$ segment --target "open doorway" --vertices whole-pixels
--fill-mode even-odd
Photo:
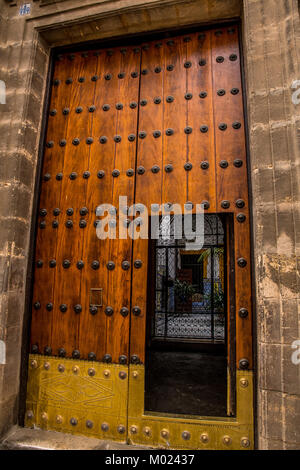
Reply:
[[[230,379],[230,348],[228,342],[228,334],[230,330],[228,310],[228,268],[229,258],[228,221],[223,215],[205,215],[204,236],[204,244],[201,249],[187,245],[187,239],[164,238],[164,218],[160,219],[159,239],[151,241],[149,251],[148,295],[147,350],[145,393],[145,412],[157,412],[184,415],[209,416],[227,416],[233,414],[232,398],[229,397]]]

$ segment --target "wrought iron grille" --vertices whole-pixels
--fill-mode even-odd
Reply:
[[[218,215],[205,215],[204,226],[204,244],[202,248],[193,250],[189,244],[187,250],[187,241],[184,237],[178,240],[171,236],[167,240],[164,236],[166,229],[166,224],[173,224],[172,218],[160,218],[159,238],[155,243],[155,306],[152,327],[152,338],[157,339],[196,339],[225,342],[225,299],[224,252],[224,231],[222,221]]]

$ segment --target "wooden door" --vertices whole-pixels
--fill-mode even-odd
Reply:
[[[252,413],[251,287],[250,266],[249,217],[246,154],[238,26],[230,26],[143,43],[138,46],[116,47],[111,49],[61,54],[55,63],[43,165],[36,246],[26,424],[69,432],[146,444],[178,448],[240,448],[253,446]],[[233,253],[227,266],[228,276],[236,282],[228,290],[228,322],[236,333],[229,344],[228,367],[236,370],[236,382],[230,387],[236,391],[236,417],[231,420],[190,417],[150,416],[144,409],[147,297],[151,291],[148,274],[149,240],[118,237],[120,224],[128,224],[127,218],[120,220],[119,196],[126,196],[128,207],[134,203],[144,204],[150,213],[152,204],[202,204],[207,214],[230,214],[234,222],[226,229],[230,236]],[[116,220],[110,223],[110,232],[116,231],[116,239],[98,239],[96,229],[103,221],[95,212],[100,204],[110,204],[118,209]]]
[[[136,187],[135,200],[146,205],[150,213],[152,204],[171,205],[179,204],[182,208],[187,202],[203,205],[206,214],[221,214],[226,219],[227,244],[233,246],[226,263],[227,281],[228,371],[228,416],[233,413],[233,401],[236,408],[235,419],[205,418],[189,416],[173,416],[161,413],[152,413],[145,410],[145,383],[147,295],[153,296],[153,290],[149,284],[148,258],[150,253],[148,240],[139,239],[134,242],[133,258],[143,261],[139,270],[133,269],[132,286],[132,305],[138,305],[141,313],[131,317],[130,341],[131,359],[129,382],[129,408],[128,425],[130,442],[178,448],[207,448],[214,449],[253,447],[252,413],[252,340],[249,212],[243,98],[241,76],[241,61],[237,26],[230,26],[142,44],[140,97],[139,128],[145,135],[138,140],[137,167],[144,169],[136,177]]]
[[[111,438],[125,439],[127,396],[127,376],[129,345],[132,241],[115,239],[99,240],[96,230],[99,219],[95,212],[99,205],[108,203],[117,206],[119,195],[126,195],[130,206],[133,202],[134,182],[131,169],[135,169],[140,59],[140,49],[132,47],[127,50],[118,48],[100,51],[58,55],[55,65],[46,139],[37,230],[35,275],[33,297],[31,336],[31,352],[38,356],[31,356],[28,401],[33,417],[26,422],[67,431],[80,432]],[[80,388],[87,390],[83,406]],[[46,400],[53,405],[46,413]],[[119,228],[111,224],[111,233]],[[43,398],[37,397],[43,389]]]

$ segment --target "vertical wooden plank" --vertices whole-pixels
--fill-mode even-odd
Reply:
[[[124,79],[118,79],[118,89],[115,94],[117,101],[123,105],[123,109],[118,110],[112,137],[121,137],[121,141],[115,143],[114,158],[114,170],[119,172],[119,176],[111,177],[112,183],[112,191],[111,202],[118,210],[120,216],[119,197],[126,196],[128,208],[134,203],[134,176],[129,170],[134,170],[136,161],[136,140],[131,140],[129,136],[137,134],[137,124],[139,93],[139,78],[131,75],[140,69],[140,52],[135,51],[133,47],[126,50],[115,49],[115,54],[119,57],[119,61],[115,63],[116,73],[125,73]],[[113,308],[114,312],[112,316],[107,317],[106,329],[106,345],[107,351],[112,357],[113,362],[122,362],[128,357],[129,349],[129,330],[130,314],[124,317],[121,313],[121,309],[125,307],[130,311],[132,248],[132,240],[129,236],[125,239],[120,239],[118,231],[120,225],[117,225],[117,238],[109,241],[108,261],[115,263],[115,268],[108,271],[108,291],[107,304]],[[122,263],[128,261],[130,269],[122,269]],[[132,103],[137,103],[136,107],[132,107]]]
[[[56,353],[61,348],[65,348],[67,356],[71,356],[73,351],[79,349],[79,323],[83,307],[81,293],[81,270],[76,266],[82,257],[83,240],[85,228],[80,227],[80,220],[86,220],[88,216],[81,216],[80,209],[86,206],[85,187],[86,183],[83,174],[88,168],[90,145],[87,140],[91,135],[92,114],[88,110],[95,86],[91,78],[96,68],[96,58],[88,60],[78,52],[74,57],[73,80],[69,94],[69,101],[70,117],[65,138],[66,144],[62,184],[61,211],[61,222],[58,228],[58,241],[56,255],[55,305],[52,338],[53,349]],[[67,305],[67,312],[60,311],[61,305]],[[74,311],[76,304],[81,306],[81,312]],[[72,227],[67,229],[68,220],[73,223]],[[78,79],[85,76],[85,80],[82,84]],[[64,264],[67,260],[71,265],[66,268]],[[66,212],[71,209],[73,212],[72,216]],[[75,139],[79,139],[77,145]]]
[[[31,345],[38,345],[39,351],[43,353],[45,347],[51,347],[51,338],[53,318],[53,303],[55,310],[54,297],[55,267],[51,268],[49,264],[55,257],[58,230],[51,223],[60,221],[62,214],[54,215],[53,211],[60,207],[61,183],[56,179],[56,175],[62,171],[63,167],[65,148],[58,145],[59,140],[64,138],[68,121],[68,115],[63,114],[63,110],[68,104],[68,96],[67,91],[69,86],[65,82],[72,73],[73,63],[66,55],[59,57],[55,64],[54,74],[47,129],[45,150],[42,174],[42,181],[39,205],[39,210],[43,209],[47,212],[46,216],[39,216],[36,243],[35,260],[36,264],[34,278],[33,305],[37,302],[41,305],[40,309],[33,308],[32,312],[31,333]],[[45,228],[41,228],[41,223],[45,223]]]
[[[187,125],[187,107],[185,97],[186,90],[187,70],[184,65],[186,61],[186,46],[181,37],[176,37],[164,42],[164,103],[168,95],[175,98],[171,106],[164,105],[164,123],[163,146],[164,166],[169,165],[173,165],[173,171],[168,173],[164,171],[162,185],[162,203],[168,203],[169,202],[184,205],[187,201],[187,179],[186,172],[184,168],[187,158],[187,137],[184,130]],[[167,135],[169,129],[174,133]]]
[[[188,200],[198,205],[203,201],[209,201],[209,212],[216,212],[215,162],[214,122],[213,113],[212,75],[211,68],[211,33],[207,31],[204,33],[198,33],[186,36],[182,39],[186,41],[187,53],[187,60],[191,63],[191,67],[187,71],[187,88],[186,92],[187,104],[188,124],[192,129],[192,133],[188,137],[188,160],[192,165],[192,169],[187,173],[188,179]]]
[[[172,106],[172,103],[167,103],[163,93],[164,61],[164,47],[162,42],[158,41],[142,45],[142,52],[140,94],[139,121],[139,132],[146,132],[146,138],[138,138],[137,164],[137,168],[144,167],[145,173],[136,172],[136,203],[142,203],[150,210],[152,204],[161,204],[162,197],[163,159],[164,119],[163,118],[164,108]]]
[[[108,274],[107,267],[109,248],[109,240],[101,240],[97,237],[95,223],[99,219],[95,212],[99,205],[112,202],[112,173],[114,166],[114,158],[115,146],[113,138],[113,132],[117,114],[116,106],[117,101],[118,81],[117,75],[119,67],[116,63],[116,56],[112,50],[103,50],[99,52],[98,62],[97,77],[94,100],[95,109],[93,123],[93,135],[94,143],[91,147],[91,151],[89,163],[89,169],[91,176],[88,182],[86,202],[92,216],[89,223],[84,245],[83,259],[87,270],[84,274],[82,286],[86,304],[86,314],[81,318],[80,329],[80,347],[86,357],[90,352],[96,355],[97,360],[102,360],[107,351],[106,338],[106,327],[107,319],[105,313],[108,297]],[[95,316],[89,312],[89,301],[91,289],[103,289],[103,306],[98,308]],[[94,262],[99,263],[97,269],[92,268]]]
[[[250,240],[247,173],[245,137],[240,61],[240,56],[237,27],[228,27],[212,31],[212,55],[214,110],[216,135],[216,154],[217,158],[216,171],[217,211],[224,212],[234,212],[234,229],[236,268],[236,353],[237,368],[241,359],[248,359],[250,369],[252,365],[252,338],[251,303]],[[248,265],[242,269],[238,263],[239,258],[245,259]],[[241,318],[239,312],[242,308],[247,310],[249,315],[245,318]]]

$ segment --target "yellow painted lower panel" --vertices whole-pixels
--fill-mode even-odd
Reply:
[[[138,365],[123,366],[119,365],[35,355],[30,355],[27,394],[27,409],[24,423],[28,427],[36,426],[43,429],[83,435],[103,439],[109,439],[161,448],[194,450],[199,449],[253,449],[253,376],[251,371],[237,371],[237,418],[213,418],[165,415],[158,413],[144,413],[144,366]]]
[[[29,356],[29,367],[25,424],[28,427],[36,426],[43,429],[52,430],[95,437],[102,439],[111,439],[126,442],[127,432],[128,367],[115,364],[106,364],[95,362],[34,355]]]
[[[129,399],[128,424],[129,442],[133,444],[140,444],[163,448],[176,449],[208,449],[212,450],[239,449],[253,449],[253,376],[251,371],[237,371],[237,418],[213,418],[163,415],[159,413],[144,413],[144,367],[131,365],[129,376]]]

